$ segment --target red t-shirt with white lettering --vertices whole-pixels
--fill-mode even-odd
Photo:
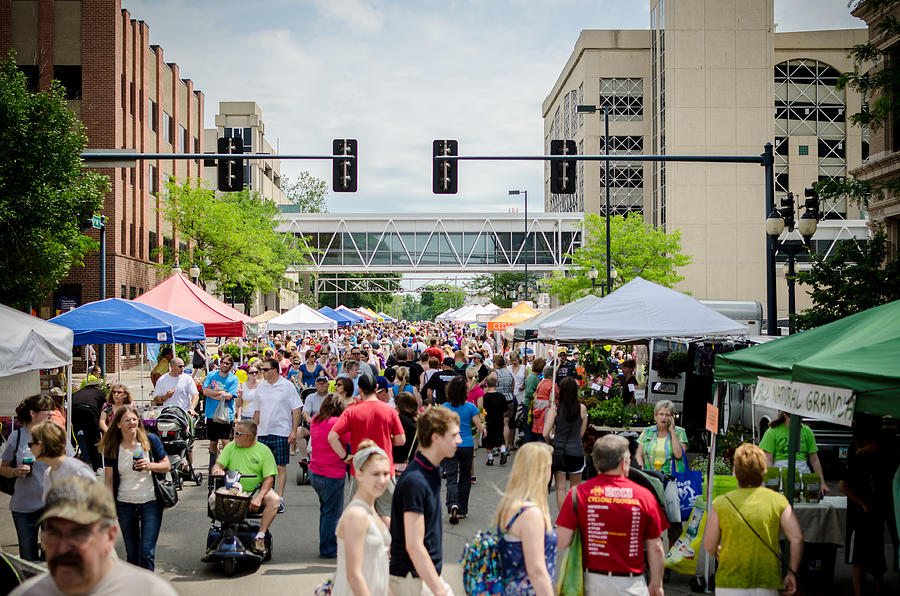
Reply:
[[[392,436],[405,434],[396,409],[377,399],[370,399],[359,403],[344,410],[332,430],[341,436],[349,432],[350,438],[351,453],[355,453],[360,443],[365,439],[369,439],[373,441],[386,452],[391,464],[391,472],[393,476],[393,447]],[[355,476],[355,471],[351,463],[351,474]]]
[[[644,540],[658,538],[662,532],[657,502],[650,491],[624,477],[601,474],[596,477],[579,485],[577,489],[577,520],[573,511],[570,490],[556,521],[557,525],[573,530],[581,529],[583,565],[586,569],[601,572],[621,572],[642,573],[645,567]]]

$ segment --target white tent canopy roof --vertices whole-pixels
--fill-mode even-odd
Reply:
[[[543,341],[576,342],[592,341],[604,343],[636,343],[652,338],[675,337],[689,338],[728,335],[745,335],[749,332],[747,327],[708,308],[690,296],[640,278],[636,278],[598,301],[588,302],[584,306],[564,316],[541,322],[538,328],[538,338]]]
[[[283,314],[271,320],[267,324],[267,331],[289,331],[312,330],[336,329],[338,325],[336,321],[321,314],[305,304],[299,304],[298,306]]]
[[[54,368],[71,364],[74,334],[72,330],[16,310],[0,304],[0,377],[8,376],[30,370]]]

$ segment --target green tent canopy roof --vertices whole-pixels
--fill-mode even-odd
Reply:
[[[746,385],[755,384],[759,376],[827,386],[849,388],[857,393],[856,411],[900,418],[900,299],[816,328],[746,349],[716,356],[714,371],[715,379],[742,383]]]

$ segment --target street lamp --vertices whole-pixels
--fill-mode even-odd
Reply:
[[[524,267],[525,287],[525,291],[523,295],[523,299],[527,299],[528,291],[528,223],[527,200],[527,190],[509,190],[508,193],[511,196],[520,195],[520,194],[524,195],[524,234],[525,232],[524,241]]]
[[[178,259],[176,259],[174,266],[171,271],[174,274],[178,274],[182,273],[182,270],[179,263]]]
[[[199,278],[201,271],[199,267],[194,263],[189,270],[189,275],[193,280],[195,284],[198,284]]]
[[[601,284],[601,288],[605,288],[604,295],[612,292],[614,282],[617,277],[617,272],[615,268],[610,268],[609,285]],[[592,266],[590,270],[587,271],[587,276],[591,281],[592,291],[597,287],[597,279],[599,275],[599,272],[595,266]]]
[[[778,238],[787,226],[788,232],[793,231],[795,223],[795,212],[796,206],[793,193],[788,193],[787,197],[781,200],[781,209],[773,209],[769,214],[766,220],[766,233],[772,239],[773,254],[781,252],[787,255],[788,261],[788,271],[787,275],[788,295],[789,334],[793,334],[795,330],[794,316],[796,312],[795,295],[795,260],[797,255],[809,250],[811,238],[817,229],[817,223],[820,217],[819,208],[819,199],[813,188],[806,188],[805,193],[806,198],[804,206],[805,210],[797,226],[798,230],[803,238],[803,242],[787,240],[779,242]]]
[[[611,257],[610,255],[611,247],[610,210],[610,185],[609,160],[607,159],[604,165],[605,207],[606,231],[606,287],[611,289],[612,285]],[[609,106],[603,106],[604,120],[604,154],[608,156],[610,152],[609,131],[609,121],[610,111]],[[598,111],[598,107],[594,105],[576,105],[576,112],[581,114],[586,113],[592,114]]]

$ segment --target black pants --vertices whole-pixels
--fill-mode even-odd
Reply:
[[[474,447],[457,447],[456,453],[452,458],[448,458],[443,461],[442,465],[446,474],[447,482],[446,503],[448,510],[455,504],[458,508],[458,514],[463,515],[468,515],[468,504],[471,485],[471,475],[474,453]]]
[[[76,405],[72,411],[72,425],[86,462],[96,471],[102,466],[102,458],[98,450],[97,445],[101,436],[99,424],[99,418],[92,408],[83,406]]]

